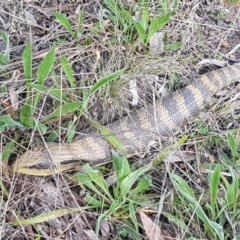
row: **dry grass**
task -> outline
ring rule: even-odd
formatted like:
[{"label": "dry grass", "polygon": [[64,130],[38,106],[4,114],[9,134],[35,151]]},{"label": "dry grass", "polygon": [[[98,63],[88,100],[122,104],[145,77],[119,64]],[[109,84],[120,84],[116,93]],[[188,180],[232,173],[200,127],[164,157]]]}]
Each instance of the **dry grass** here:
[{"label": "dry grass", "polygon": [[[54,0],[44,1],[19,1],[7,0],[0,3],[0,28],[7,32],[11,45],[11,60],[0,67],[0,100],[0,116],[10,113],[15,121],[19,121],[20,111],[26,102],[33,99],[38,93],[32,89],[29,95],[27,93],[21,55],[27,42],[32,41],[33,59],[33,76],[32,83],[36,83],[36,71],[43,58],[52,46],[57,41],[57,58],[53,73],[44,84],[50,88],[62,89],[63,93],[72,101],[82,101],[84,89],[94,84],[99,79],[124,67],[128,70],[118,81],[114,81],[104,86],[90,98],[85,116],[103,124],[116,120],[129,113],[135,108],[131,106],[132,96],[129,86],[129,79],[137,79],[139,100],[137,108],[145,106],[161,93],[163,84],[175,90],[180,82],[192,81],[200,74],[216,68],[212,65],[201,67],[195,64],[207,58],[221,60],[240,42],[239,9],[234,4],[201,3],[197,1],[188,1],[184,4],[177,1],[175,6],[170,5],[162,9],[175,12],[166,26],[162,29],[165,34],[165,45],[181,40],[183,45],[175,51],[164,51],[156,56],[149,54],[148,47],[109,19],[104,16],[103,26],[93,30],[94,25],[99,19],[100,13],[108,13],[104,1],[98,0],[75,3]],[[191,156],[191,162],[176,162],[173,156],[151,173],[154,185],[150,191],[152,203],[146,207],[151,209],[152,217],[161,223],[162,228],[174,237],[178,236],[182,239],[191,237],[219,239],[204,229],[202,224],[196,225],[199,220],[189,209],[187,204],[176,190],[169,175],[174,172],[183,177],[200,199],[204,199],[209,190],[205,164],[220,162],[221,155],[231,156],[231,151],[228,145],[227,135],[230,131],[239,143],[240,109],[239,84],[234,84],[221,91],[205,105],[205,110],[197,117],[190,119],[189,124],[164,144],[171,146],[181,135],[188,135],[189,139],[183,146],[179,146],[180,153],[187,152],[186,158]],[[42,178],[13,174],[3,158],[1,180],[1,220],[0,233],[1,239],[70,239],[94,239],[97,219],[104,213],[103,207],[96,210],[88,210],[84,197],[90,193],[64,173],[57,176]],[[26,150],[33,139],[43,138],[48,141],[52,137],[57,142],[63,142],[67,140],[69,132],[69,124],[75,124],[72,130],[76,136],[88,131],[89,127],[83,117],[79,119],[78,115],[74,112],[60,119],[45,120],[62,102],[47,92],[41,92],[41,100],[34,109],[34,119],[47,127],[45,135],[39,132],[37,128],[23,128],[11,127],[1,132],[1,151],[12,139],[14,143],[8,162],[14,161],[19,154]],[[108,217],[100,225],[100,239],[133,239],[128,235],[124,236],[124,228],[127,224],[123,216]],[[73,29],[77,29],[78,15],[75,13],[79,5],[84,11],[84,20],[81,26],[82,33],[74,39],[66,29],[57,22],[53,16],[54,11],[66,13]],[[239,223],[230,211],[223,210],[228,219],[224,223],[226,227],[226,239],[234,238],[240,231]],[[68,80],[61,68],[58,59],[64,55],[73,66],[76,87],[70,88]],[[148,6],[151,14],[156,15],[161,6],[161,1],[151,1]],[[112,165],[100,169],[105,178],[112,175]],[[19,220],[30,220],[26,226],[15,226],[10,222]],[[170,218],[166,213],[171,214],[186,224],[185,229]],[[122,1],[129,10],[133,11],[137,5],[129,1]],[[15,110],[11,110],[12,90],[17,100]],[[240,49],[229,56],[230,57],[240,59]],[[0,51],[4,53],[5,45],[1,39]],[[144,238],[146,231],[141,230],[138,238]],[[50,215],[40,218],[44,212]],[[154,207],[159,208],[158,212],[153,211]],[[55,130],[60,135],[52,135]],[[162,6],[168,2],[162,0]],[[236,206],[240,205],[236,198]],[[163,211],[159,209],[163,203]],[[159,205],[159,195],[161,200]]]}]

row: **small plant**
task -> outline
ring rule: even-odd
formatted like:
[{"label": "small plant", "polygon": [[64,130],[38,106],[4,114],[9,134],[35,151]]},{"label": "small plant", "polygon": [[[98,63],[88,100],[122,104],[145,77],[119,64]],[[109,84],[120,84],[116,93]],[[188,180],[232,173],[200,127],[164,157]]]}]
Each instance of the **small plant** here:
[{"label": "small plant", "polygon": [[140,41],[145,44],[149,43],[150,40],[153,35],[158,31],[167,23],[168,23],[171,15],[171,12],[170,12],[163,16],[159,17],[152,17],[151,21],[149,15],[151,14],[150,13],[147,7],[142,10],[142,14],[141,17],[139,21],[134,17],[133,18],[135,27],[137,31]]},{"label": "small plant", "polygon": [[83,8],[79,11],[78,18],[78,22],[76,30],[73,30],[73,29],[68,19],[65,14],[59,13],[55,13],[53,14],[57,20],[58,20],[61,25],[65,27],[68,32],[69,32],[73,39],[77,38],[78,37],[83,33],[82,22],[83,24],[84,12],[84,8]]},{"label": "small plant", "polygon": [[209,128],[208,127],[204,125],[202,121],[198,121],[196,124],[198,129],[198,132],[203,135],[205,135],[209,133]]},{"label": "small plant", "polygon": [[179,79],[178,75],[177,74],[173,74],[170,78],[168,84],[167,83],[168,88],[173,89],[179,89],[181,86],[181,84],[178,79]]},{"label": "small plant", "polygon": [[[24,72],[26,80],[27,92],[27,100],[20,112],[20,121],[23,126],[28,127],[34,127],[37,123],[37,128],[44,133],[46,132],[47,128],[43,122],[38,121],[33,119],[34,112],[41,99],[41,94],[46,94],[56,100],[62,103],[50,114],[46,116],[45,120],[49,120],[63,116],[67,114],[77,112],[78,118],[84,113],[88,106],[89,97],[101,88],[101,87],[118,78],[124,71],[124,69],[115,72],[103,78],[98,80],[90,89],[87,88],[83,89],[83,98],[82,102],[73,98],[74,97],[68,98],[63,89],[56,82],[56,87],[49,88],[43,83],[52,75],[52,79],[55,74],[54,66],[56,61],[56,45],[54,44],[52,48],[49,52],[44,58],[38,66],[36,75],[37,83],[32,81],[33,77],[32,68],[32,52],[31,45],[29,42],[24,49],[23,58],[23,64]],[[63,70],[66,75],[70,85],[73,90],[75,89],[75,85],[73,76],[73,72],[70,64],[65,56],[60,56],[60,64]],[[67,137],[70,142],[73,137],[71,131]],[[70,128],[74,130],[75,126],[74,123],[69,123]],[[30,97],[32,93],[34,97]]]},{"label": "small plant", "polygon": [[[149,200],[148,196],[144,193],[151,187],[151,178],[143,175],[150,170],[150,167],[143,167],[132,171],[127,160],[125,157],[121,158],[113,151],[113,163],[116,173],[116,183],[112,186],[106,181],[98,170],[95,170],[88,165],[84,165],[83,169],[87,173],[80,173],[74,174],[78,182],[88,189],[92,191],[94,195],[88,194],[85,198],[85,200],[88,204],[96,209],[100,209],[103,213],[99,216],[96,227],[96,235],[98,235],[101,220],[111,217],[119,218],[128,226],[125,228],[126,232],[128,228],[129,228],[135,231],[135,240],[137,235],[139,226],[135,215],[137,208],[141,206],[143,202],[148,202]],[[128,234],[133,234],[133,233],[129,231]]]},{"label": "small plant", "polygon": [[[171,180],[176,190],[179,194],[177,199],[176,197],[174,201],[176,205],[180,202],[182,206],[188,206],[188,211],[186,211],[186,207],[184,207],[186,212],[190,213],[192,222],[188,225],[199,225],[201,229],[204,229],[205,234],[212,239],[218,239],[222,240],[238,236],[237,240],[240,237],[239,232],[240,228],[239,223],[239,218],[240,212],[239,208],[240,204],[239,199],[239,180],[237,173],[239,170],[239,164],[240,154],[238,149],[239,147],[239,143],[236,138],[232,134],[228,134],[227,138],[232,157],[230,158],[225,154],[221,154],[221,164],[212,163],[203,165],[202,168],[209,170],[208,180],[209,184],[209,189],[204,189],[200,195],[181,177],[172,173],[170,174]],[[175,220],[178,226],[184,227],[185,222],[181,219],[188,218],[187,214],[180,219],[167,213],[166,216]],[[197,237],[191,230],[190,226],[186,236]],[[181,211],[179,208],[177,211]]]},{"label": "small plant", "polygon": [[222,11],[219,12],[217,16],[218,19],[223,19],[226,14],[226,12],[222,10]]}]

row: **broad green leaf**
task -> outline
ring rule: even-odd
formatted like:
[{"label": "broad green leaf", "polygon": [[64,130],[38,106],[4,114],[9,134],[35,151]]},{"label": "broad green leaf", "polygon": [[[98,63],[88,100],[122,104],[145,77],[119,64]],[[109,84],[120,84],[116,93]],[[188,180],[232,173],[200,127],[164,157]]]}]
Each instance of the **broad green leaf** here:
[{"label": "broad green leaf", "polygon": [[75,134],[76,124],[73,123],[73,121],[69,121],[68,124],[67,140],[67,142],[72,142],[73,139]]},{"label": "broad green leaf", "polygon": [[64,56],[61,56],[60,58],[60,62],[64,72],[66,75],[69,81],[71,88],[75,88],[76,86],[74,82],[73,72],[69,62],[68,63],[68,59]]},{"label": "broad green leaf", "polygon": [[30,127],[34,126],[33,117],[33,113],[34,113],[32,105],[32,102],[29,100],[27,100],[27,101],[24,105],[20,112],[20,122],[26,127]]},{"label": "broad green leaf", "polygon": [[103,191],[109,198],[109,199],[113,200],[112,197],[109,192],[107,184],[104,179],[101,175],[99,171],[94,169],[88,164],[87,164],[83,166],[83,170],[85,170],[88,175],[93,182],[100,187]]},{"label": "broad green leaf", "polygon": [[11,153],[12,153],[15,146],[15,141],[11,140],[13,141],[8,142],[4,147],[2,151],[2,159],[3,161],[7,161],[9,158]]},{"label": "broad green leaf", "polygon": [[119,150],[123,149],[123,145],[122,144],[117,138],[117,137],[114,136],[108,128],[101,125],[89,119],[88,118],[88,122],[90,122],[92,126],[96,129],[101,132],[101,133],[107,140],[111,146]]},{"label": "broad green leaf", "polygon": [[116,172],[117,178],[117,184],[118,188],[119,188],[124,178],[129,175],[131,171],[130,166],[126,157],[121,157],[113,150],[112,149],[112,153],[114,168]]},{"label": "broad green leaf", "polygon": [[209,227],[211,227],[210,225],[210,221],[208,217],[205,213],[204,211],[195,197],[193,191],[189,186],[181,177],[176,175],[176,174],[170,173],[171,180],[175,188],[189,203],[188,203],[193,212],[195,212],[198,217]]},{"label": "broad green leaf", "polygon": [[110,206],[106,204],[101,201],[100,201],[94,197],[89,194],[87,194],[84,198],[84,199],[87,203],[95,208],[108,207]]},{"label": "broad green leaf", "polygon": [[230,209],[231,208],[236,204],[237,195],[234,188],[234,185],[230,184],[228,188],[227,188],[225,205]]},{"label": "broad green leaf", "polygon": [[56,129],[55,131],[51,132],[52,133],[48,136],[47,141],[48,142],[53,142],[59,137],[61,132],[60,129],[60,128]]},{"label": "broad green leaf", "polygon": [[52,48],[49,52],[44,58],[40,64],[37,70],[37,80],[39,84],[43,84],[45,80],[46,80],[50,73],[53,67],[53,65],[55,61],[55,55],[56,45],[55,42]]},{"label": "broad green leaf", "polygon": [[91,190],[96,194],[97,194],[103,198],[105,198],[105,196],[97,189],[93,183],[93,182],[89,176],[87,174],[83,173],[77,173],[74,175],[76,179],[79,183],[80,184],[82,184]]},{"label": "broad green leaf", "polygon": [[129,201],[129,211],[130,217],[135,227],[135,230],[138,230],[138,221],[136,215],[134,206],[132,201]]},{"label": "broad green leaf", "polygon": [[53,97],[57,97],[60,100],[65,103],[69,101],[67,97],[62,93],[62,89],[56,89],[54,88],[50,89],[47,87],[41,84],[37,84],[32,83],[28,84],[34,89],[38,90],[40,93],[43,92],[48,94]]},{"label": "broad green leaf", "polygon": [[22,124],[12,119],[10,115],[8,114],[6,115],[4,115],[0,117],[1,121],[2,121],[9,127],[20,127],[20,128],[24,127]]},{"label": "broad green leaf", "polygon": [[227,189],[225,197],[226,199],[225,204],[229,209],[230,207],[233,212],[236,212],[239,204],[239,201],[236,201],[238,195],[239,187],[239,179],[235,171],[228,165],[226,166],[231,174],[232,179],[232,183],[230,185],[227,180],[225,182],[224,180],[226,191]]},{"label": "broad green leaf", "polygon": [[[176,182],[176,185],[174,185],[178,191],[183,191],[190,196],[192,197],[188,199],[196,199],[195,198],[194,193],[192,189],[187,183],[184,179],[179,176],[175,174],[171,174],[170,177],[171,175],[172,181],[173,179],[175,184]],[[194,200],[190,200],[192,201]],[[178,188],[179,187],[181,188]]]},{"label": "broad green leaf", "polygon": [[141,24],[142,23],[140,23],[136,21],[134,21],[134,25],[136,29],[141,42],[145,43],[146,35],[147,37],[146,32]]},{"label": "broad green leaf", "polygon": [[142,13],[141,18],[141,25],[145,32],[147,32],[147,30],[149,22],[149,9],[145,8]]},{"label": "broad green leaf", "polygon": [[29,84],[31,83],[32,79],[32,45],[29,43],[27,43],[24,49],[24,51],[22,57],[24,73],[26,79],[27,91],[27,99],[30,95],[30,88]]},{"label": "broad green leaf", "polygon": [[129,192],[133,185],[139,178],[141,176],[145,173],[149,171],[150,169],[150,167],[143,167],[131,173],[124,179],[120,185],[121,193],[124,199]]},{"label": "broad green leaf", "polygon": [[123,157],[122,160],[120,170],[116,172],[117,176],[117,185],[120,191],[121,185],[123,181],[131,172],[130,166],[126,157]]},{"label": "broad green leaf", "polygon": [[219,224],[215,222],[211,221],[209,221],[209,224],[214,231],[216,235],[217,235],[219,240],[223,240],[225,239],[224,236],[223,226],[222,226]]},{"label": "broad green leaf", "polygon": [[108,83],[116,79],[121,75],[124,73],[125,69],[122,69],[105,77],[97,81],[91,89],[90,91],[90,95],[94,93],[107,83]]},{"label": "broad green leaf", "polygon": [[37,129],[43,134],[46,134],[47,130],[47,129],[46,125],[45,125],[39,121],[38,121],[36,125],[37,125]]},{"label": "broad green leaf", "polygon": [[166,211],[165,210],[162,214],[171,222],[173,223],[178,227],[180,228],[178,229],[187,229],[187,225],[185,224],[184,219],[179,219],[176,215],[172,215],[172,214]]},{"label": "broad green leaf", "polygon": [[211,204],[212,208],[215,209],[216,207],[217,202],[217,198],[218,188],[220,181],[221,168],[219,164],[215,166],[215,168],[212,175],[211,174],[210,188]]},{"label": "broad green leaf", "polygon": [[135,194],[140,194],[149,189],[152,184],[152,180],[150,176],[147,176],[145,177],[139,181],[137,185],[134,189],[130,191],[130,194],[131,196]]},{"label": "broad green leaf", "polygon": [[74,213],[79,211],[81,212],[87,209],[91,209],[88,207],[83,207],[85,208],[78,207],[77,208],[67,209],[62,209],[51,211],[41,214],[37,216],[26,219],[20,220],[20,218],[18,218],[18,220],[10,222],[11,225],[14,226],[22,226],[35,224],[39,223],[48,222],[57,218],[59,218],[68,214]]},{"label": "broad green leaf", "polygon": [[171,14],[171,12],[170,12],[165,15],[159,18],[155,17],[153,17],[153,18],[150,22],[149,31],[146,41],[146,43],[148,43],[155,32],[156,32],[161,28],[169,21]]},{"label": "broad green leaf", "polygon": [[4,65],[8,64],[8,62],[6,58],[5,58],[3,54],[0,54],[0,65]]},{"label": "broad green leaf", "polygon": [[86,96],[82,104],[82,107],[80,111],[82,115],[86,109],[88,105],[88,103],[89,97],[103,86],[111,81],[116,79],[117,78],[122,74],[123,74],[124,70],[125,69],[122,69],[105,77],[97,81],[91,89],[88,96]]},{"label": "broad green leaf", "polygon": [[81,102],[70,102],[72,103],[67,103],[60,106],[53,112],[45,118],[48,119],[50,119],[54,117],[60,117],[66,115],[64,114],[72,113],[80,108],[82,104]]},{"label": "broad green leaf", "polygon": [[72,36],[74,36],[74,34],[71,26],[69,21],[65,15],[61,13],[53,13],[53,14],[60,23],[62,25],[67,29]]},{"label": "broad green leaf", "polygon": [[164,46],[164,50],[169,50],[174,51],[180,49],[182,46],[182,41],[177,41],[177,42],[170,44],[165,44]]},{"label": "broad green leaf", "polygon": [[238,152],[238,144],[239,144],[236,139],[233,135],[229,133],[227,136],[228,142],[228,144],[231,150],[232,156],[235,164],[236,159],[240,157],[240,154]]}]

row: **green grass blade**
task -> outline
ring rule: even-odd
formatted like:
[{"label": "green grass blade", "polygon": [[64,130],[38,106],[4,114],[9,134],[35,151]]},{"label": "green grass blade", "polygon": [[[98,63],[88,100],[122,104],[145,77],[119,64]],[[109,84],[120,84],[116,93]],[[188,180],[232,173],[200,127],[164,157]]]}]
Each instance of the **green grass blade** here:
[{"label": "green grass blade", "polygon": [[69,32],[73,37],[74,35],[74,34],[71,26],[69,21],[65,15],[61,13],[53,13],[53,16],[55,16],[57,20],[58,20],[60,24],[64,26]]},{"label": "green grass blade", "polygon": [[106,138],[110,145],[116,149],[120,150],[123,149],[123,144],[117,139],[118,138],[114,136],[108,128],[101,125],[89,119],[88,118],[88,122],[90,122],[92,126],[96,129],[101,132],[101,133],[104,137],[105,138]]},{"label": "green grass blade", "polygon": [[37,70],[37,80],[39,84],[43,84],[44,82],[47,78],[53,67],[53,65],[55,61],[55,55],[56,45],[55,42],[52,48],[49,52],[44,58],[39,66]]},{"label": "green grass blade", "polygon": [[84,18],[84,8],[85,7],[81,8],[80,12],[79,10],[78,21],[77,28],[74,34],[74,37],[77,38],[82,34],[83,34],[84,30],[82,26]]},{"label": "green grass blade", "polygon": [[10,49],[11,47],[9,39],[7,32],[3,31],[1,31],[1,36],[4,41],[6,44],[5,52],[4,55],[5,60],[6,58],[6,63],[10,63]]},{"label": "green grass blade", "polygon": [[69,101],[65,94],[63,94],[62,89],[50,89],[47,87],[41,84],[38,84],[30,83],[31,88],[33,88],[37,90],[38,92],[42,92],[46,93],[55,98],[56,97],[64,103],[67,103]]},{"label": "green grass blade", "polygon": [[103,86],[108,83],[116,79],[124,73],[125,69],[122,69],[109,75],[97,81],[91,89],[90,91],[90,95],[94,93],[98,90]]},{"label": "green grass blade", "polygon": [[6,144],[2,150],[2,159],[3,161],[7,161],[9,158],[14,149],[15,145],[15,141],[12,140]]},{"label": "green grass blade", "polygon": [[110,9],[117,17],[117,12],[121,11],[120,10],[116,2],[117,1],[111,0],[104,0],[105,3],[108,9]]},{"label": "green grass blade", "polygon": [[89,194],[87,194],[85,198],[84,196],[84,199],[87,203],[95,208],[108,207],[110,206],[106,204],[101,201],[100,201],[94,197]]},{"label": "green grass blade", "polygon": [[35,217],[33,217],[26,219],[21,220],[19,219],[16,221],[12,221],[11,224],[13,226],[22,226],[34,224],[45,222],[49,222],[49,221],[75,212],[82,211],[88,208],[89,207],[80,208],[79,206],[78,208],[68,209],[61,209],[52,211],[45,213],[42,214]]},{"label": "green grass blade", "polygon": [[27,91],[27,99],[30,95],[30,84],[32,80],[32,45],[29,43],[27,43],[24,49],[24,51],[22,57],[24,73],[26,79]]},{"label": "green grass blade", "polygon": [[139,178],[141,176],[145,173],[149,171],[150,169],[150,167],[143,167],[131,173],[124,179],[120,185],[121,193],[124,199],[129,192],[133,185]]},{"label": "green grass blade", "polygon": [[30,127],[34,126],[33,117],[32,119],[33,114],[34,110],[33,112],[32,102],[29,100],[27,100],[27,101],[24,105],[20,112],[20,121],[22,125],[26,127]]},{"label": "green grass blade", "polygon": [[67,58],[65,56],[61,56],[60,58],[60,62],[64,72],[66,75],[69,81],[71,88],[75,88],[76,86],[74,82],[73,72],[69,62]]},{"label": "green grass blade", "polygon": [[203,222],[208,228],[213,230],[213,234],[217,234],[218,236],[222,237],[222,226],[215,222],[211,221],[205,213],[203,209],[198,202],[193,194],[193,192],[189,186],[181,177],[171,173],[170,175],[171,179],[172,182],[175,188],[189,203],[185,203],[189,205],[189,206],[195,213]]},{"label": "green grass blade", "polygon": [[67,142],[72,142],[75,135],[76,126],[77,125],[72,122],[74,121],[69,121],[68,124],[67,140]]},{"label": "green grass blade", "polygon": [[134,25],[136,29],[141,42],[145,43],[146,33],[145,29],[144,28],[141,24],[141,23],[138,22],[134,20]]},{"label": "green grass blade", "polygon": [[214,212],[213,211],[214,216],[212,216],[212,219],[216,218],[215,217],[215,211],[217,202],[217,198],[218,188],[220,181],[221,168],[219,164],[218,163],[215,168],[211,177],[210,184],[210,188],[211,204],[212,208]]},{"label": "green grass blade", "polygon": [[224,236],[223,226],[222,226],[219,224],[215,222],[211,221],[209,221],[209,224],[214,231],[215,235],[217,235],[219,240],[223,240],[225,239]]},{"label": "green grass blade", "polygon": [[238,146],[239,144],[237,140],[233,135],[229,133],[227,136],[228,142],[229,147],[230,147],[233,159],[234,164],[235,166],[237,161],[240,157],[240,154],[238,152]]},{"label": "green grass blade", "polygon": [[141,16],[141,25],[144,30],[144,32],[147,32],[147,30],[149,22],[149,9],[145,8],[145,10],[144,8]]},{"label": "green grass blade", "polygon": [[171,12],[170,12],[165,15],[159,18],[155,17],[154,16],[151,22],[149,27],[149,31],[146,41],[146,43],[150,43],[149,42],[154,33],[158,31],[160,29],[169,21],[171,14]]},{"label": "green grass blade", "polygon": [[60,117],[66,114],[71,113],[72,113],[80,108],[82,104],[81,102],[70,102],[72,103],[67,103],[60,106],[53,112],[45,118],[48,119],[50,119],[56,117]]},{"label": "green grass blade", "polygon": [[95,186],[92,181],[88,174],[82,173],[76,173],[74,176],[79,183],[84,185],[85,186],[89,189],[93,191],[96,195],[97,194],[103,198],[103,199],[106,198]]},{"label": "green grass blade", "polygon": [[124,179],[129,175],[131,171],[130,166],[126,157],[121,157],[113,150],[112,149],[113,164],[116,172],[117,178],[117,185],[119,188],[123,180]]},{"label": "green grass blade", "polygon": [[149,176],[145,176],[144,178],[140,180],[135,188],[130,191],[130,194],[131,196],[136,194],[140,194],[145,191],[149,189],[152,184],[152,178]]},{"label": "green grass blade", "polygon": [[4,66],[4,65],[8,64],[8,62],[6,58],[5,58],[3,54],[0,54],[0,66]]},{"label": "green grass blade", "polygon": [[98,170],[94,169],[88,164],[87,164],[83,166],[83,170],[85,170],[88,175],[93,182],[100,187],[103,191],[108,197],[112,202],[113,200],[113,199],[109,191],[108,186],[106,182]]},{"label": "green grass blade", "polygon": [[129,201],[129,210],[130,218],[132,221],[134,225],[135,229],[135,230],[138,234],[138,221],[136,215],[134,206],[132,201]]},{"label": "green grass blade", "polygon": [[174,51],[179,50],[182,46],[182,41],[177,41],[177,42],[169,44],[165,44],[164,46],[164,50],[169,50]]},{"label": "green grass blade", "polygon": [[123,74],[125,69],[122,69],[105,77],[97,81],[91,89],[87,97],[86,95],[82,104],[82,108],[80,110],[82,115],[84,113],[87,108],[88,104],[89,97],[102,87],[106,84],[116,79],[122,74]]},{"label": "green grass blade", "polygon": [[12,119],[10,115],[8,114],[6,115],[1,116],[1,119],[7,126],[12,127],[18,127],[22,128],[23,126],[22,124]]}]

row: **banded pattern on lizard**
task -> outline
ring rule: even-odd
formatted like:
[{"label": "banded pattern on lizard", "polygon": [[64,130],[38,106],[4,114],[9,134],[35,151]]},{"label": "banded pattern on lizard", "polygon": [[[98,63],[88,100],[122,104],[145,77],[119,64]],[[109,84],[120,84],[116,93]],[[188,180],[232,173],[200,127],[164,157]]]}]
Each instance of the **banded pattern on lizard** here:
[{"label": "banded pattern on lizard", "polygon": [[[173,93],[172,97],[161,100],[157,100],[155,106],[148,106],[147,110],[143,108],[125,117],[106,126],[124,146],[124,152],[128,154],[135,154],[141,152],[148,144],[152,140],[157,140],[162,137],[170,135],[174,129],[187,123],[189,117],[197,114],[203,106],[206,99],[224,87],[232,83],[240,80],[240,63],[235,65],[213,71],[201,76],[185,87]],[[105,138],[96,131],[88,135],[83,137],[79,140],[75,142],[62,144],[54,143],[47,143],[47,147],[41,147],[27,151],[12,164],[12,168],[19,173],[24,173],[36,175],[48,175],[52,174],[52,168],[57,173],[66,170],[74,169],[77,165],[87,163],[94,165],[110,161],[111,159],[111,147]]]}]

